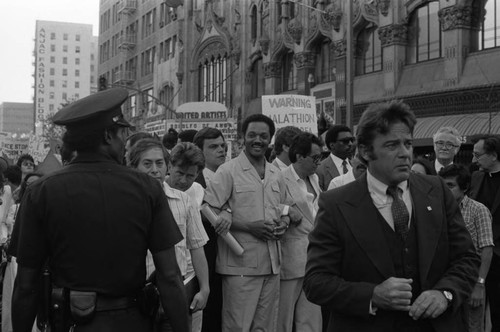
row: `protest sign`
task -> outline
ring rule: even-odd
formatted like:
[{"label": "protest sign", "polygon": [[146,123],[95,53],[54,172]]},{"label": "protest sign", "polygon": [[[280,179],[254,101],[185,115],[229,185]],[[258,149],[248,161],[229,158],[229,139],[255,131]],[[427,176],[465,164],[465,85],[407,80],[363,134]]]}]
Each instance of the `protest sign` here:
[{"label": "protest sign", "polygon": [[274,121],[276,129],[288,126],[294,126],[305,132],[309,132],[317,135],[317,118],[315,100],[315,96],[293,95],[264,95],[262,98],[262,114],[269,116]]}]

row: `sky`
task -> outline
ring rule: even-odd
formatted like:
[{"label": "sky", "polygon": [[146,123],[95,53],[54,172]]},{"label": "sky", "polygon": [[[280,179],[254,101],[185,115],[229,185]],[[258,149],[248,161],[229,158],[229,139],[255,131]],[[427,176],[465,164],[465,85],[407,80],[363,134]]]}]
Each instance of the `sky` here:
[{"label": "sky", "polygon": [[18,102],[31,103],[34,92],[32,88],[34,81],[32,75],[34,71],[34,58],[33,54],[36,20],[93,24],[93,35],[98,36],[99,8],[99,0],[0,0],[0,103],[7,102]]}]

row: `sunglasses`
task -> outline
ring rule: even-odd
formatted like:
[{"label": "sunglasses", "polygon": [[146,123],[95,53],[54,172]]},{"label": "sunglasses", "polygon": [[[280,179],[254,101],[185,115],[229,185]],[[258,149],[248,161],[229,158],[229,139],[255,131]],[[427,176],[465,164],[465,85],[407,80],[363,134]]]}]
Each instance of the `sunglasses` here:
[{"label": "sunglasses", "polygon": [[344,144],[354,143],[355,142],[355,138],[353,137],[348,138],[339,139],[336,141],[342,142]]},{"label": "sunglasses", "polygon": [[310,155],[306,157],[310,157],[313,161],[313,162],[317,164],[317,163],[321,162],[322,158],[322,154],[318,154],[314,155]]}]

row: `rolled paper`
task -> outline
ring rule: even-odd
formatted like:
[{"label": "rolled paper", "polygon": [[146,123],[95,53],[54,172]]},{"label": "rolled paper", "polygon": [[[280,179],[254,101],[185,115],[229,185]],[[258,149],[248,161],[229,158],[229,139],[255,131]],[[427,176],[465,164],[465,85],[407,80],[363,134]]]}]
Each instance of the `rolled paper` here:
[{"label": "rolled paper", "polygon": [[[243,254],[244,250],[240,243],[236,240],[232,234],[228,231],[225,235],[219,235],[236,255],[240,256]],[[218,223],[218,215],[213,211],[209,205],[205,203],[201,206],[201,211],[203,214],[209,221],[214,228]]]}]

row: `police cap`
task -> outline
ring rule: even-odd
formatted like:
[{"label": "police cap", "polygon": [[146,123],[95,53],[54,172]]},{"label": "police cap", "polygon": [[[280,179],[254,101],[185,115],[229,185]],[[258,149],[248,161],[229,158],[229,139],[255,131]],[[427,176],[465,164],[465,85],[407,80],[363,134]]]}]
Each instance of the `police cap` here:
[{"label": "police cap", "polygon": [[115,124],[124,127],[129,127],[132,125],[124,119],[120,106],[124,103],[128,96],[128,90],[121,88],[113,88],[107,90],[101,91],[78,100],[66,106],[54,115],[52,119],[53,123],[57,125],[66,126],[68,130],[79,129],[90,130],[103,129]]}]

